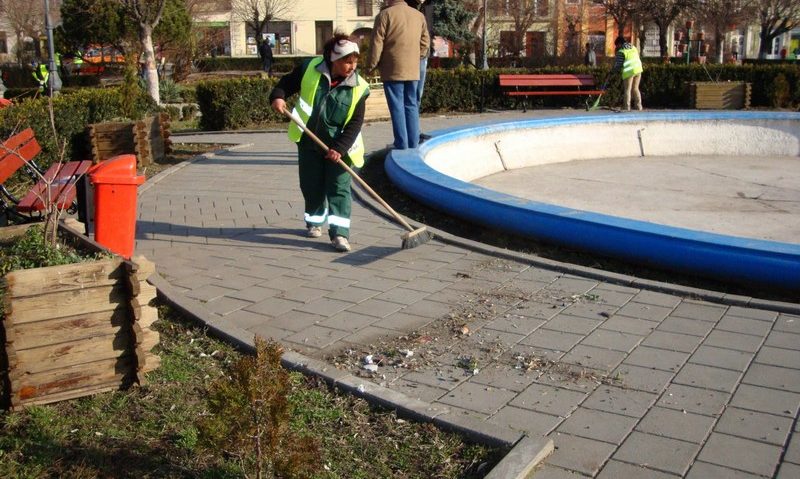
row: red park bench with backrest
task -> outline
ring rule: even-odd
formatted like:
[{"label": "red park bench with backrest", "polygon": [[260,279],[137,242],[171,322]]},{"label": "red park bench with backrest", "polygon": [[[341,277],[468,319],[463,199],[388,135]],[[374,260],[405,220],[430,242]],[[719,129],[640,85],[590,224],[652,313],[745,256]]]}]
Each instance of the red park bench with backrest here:
[{"label": "red park bench with backrest", "polygon": [[587,95],[601,95],[603,91],[597,89],[594,77],[589,74],[499,74],[499,85],[505,95],[518,98],[523,97],[523,111],[526,111],[528,97],[537,96]]},{"label": "red park bench with backrest", "polygon": [[[42,218],[47,198],[60,209],[76,210],[77,206],[76,199],[78,195],[76,180],[84,175],[92,164],[91,160],[54,163],[40,178],[36,173],[41,171],[33,158],[41,151],[41,147],[35,137],[33,129],[29,128],[12,136],[3,142],[0,148],[0,224],[5,224],[11,216],[23,221],[34,221]],[[23,197],[17,198],[6,188],[5,182],[21,169],[27,171],[27,175],[35,179],[35,184]]]}]

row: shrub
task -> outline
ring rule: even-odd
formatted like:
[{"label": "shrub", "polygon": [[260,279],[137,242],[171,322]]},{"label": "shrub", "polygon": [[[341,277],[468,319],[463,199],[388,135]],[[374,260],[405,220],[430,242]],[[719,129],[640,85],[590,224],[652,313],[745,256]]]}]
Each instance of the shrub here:
[{"label": "shrub", "polygon": [[790,86],[784,74],[778,74],[773,81],[769,91],[769,95],[771,102],[771,106],[777,108],[783,108],[789,106],[791,99]]},{"label": "shrub", "polygon": [[181,88],[177,83],[169,79],[162,79],[159,83],[159,90],[161,102],[166,103],[178,103],[182,101]]},{"label": "shrub", "polygon": [[276,79],[264,78],[243,78],[231,80],[222,80],[202,82],[196,86],[197,99],[202,115],[200,122],[200,128],[207,131],[243,128],[282,120],[277,114],[273,112],[269,103],[269,94],[275,83]]}]

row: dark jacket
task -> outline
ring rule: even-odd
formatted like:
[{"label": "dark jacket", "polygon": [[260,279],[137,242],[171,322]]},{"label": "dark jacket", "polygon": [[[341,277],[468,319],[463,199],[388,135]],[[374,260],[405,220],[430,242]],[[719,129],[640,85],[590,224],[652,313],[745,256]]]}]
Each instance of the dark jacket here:
[{"label": "dark jacket", "polygon": [[[331,89],[331,76],[327,65],[324,61],[316,68],[322,75],[317,90],[311,115],[306,126],[317,136],[331,148],[344,155],[352,147],[363,125],[366,99],[368,95],[364,95],[356,106],[350,122],[344,125],[350,106],[352,97],[351,90],[358,78],[354,73]],[[287,75],[283,76],[271,93],[269,99],[270,103],[277,98],[285,99],[299,92],[303,76],[310,61],[306,60]],[[314,144],[305,134],[300,141],[300,147],[307,147]]]}]

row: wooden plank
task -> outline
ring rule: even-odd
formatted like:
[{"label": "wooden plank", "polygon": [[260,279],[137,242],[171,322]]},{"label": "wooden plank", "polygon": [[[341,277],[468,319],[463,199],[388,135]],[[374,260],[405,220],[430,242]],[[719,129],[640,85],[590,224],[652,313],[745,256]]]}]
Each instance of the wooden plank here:
[{"label": "wooden plank", "polygon": [[86,365],[101,360],[118,358],[133,354],[134,346],[129,328],[120,328],[116,334],[95,337],[90,340],[81,340],[48,345],[42,347],[16,351],[18,363],[16,369],[23,374],[33,374],[48,371],[54,371],[73,366]]},{"label": "wooden plank", "polygon": [[[111,259],[82,263],[13,271],[6,275],[7,293],[13,298],[20,298],[96,287],[112,285],[118,282],[123,277],[122,258],[112,258]],[[58,316],[66,316],[62,314]]]},{"label": "wooden plank", "polygon": [[575,90],[573,91],[542,91],[520,92],[506,92],[507,95],[512,96],[540,96],[563,95],[598,95],[604,92],[597,89],[597,91],[591,90],[581,91]]},{"label": "wooden plank", "polygon": [[[96,337],[117,334],[121,328],[128,328],[130,321],[127,308],[120,304],[116,309],[109,311],[81,314],[79,315],[29,323],[22,326],[9,328],[9,332],[13,332],[13,337],[8,337],[7,342],[12,344],[18,350],[42,347],[56,343],[89,340]],[[142,326],[153,324],[143,322]],[[149,314],[146,319],[151,320]]]},{"label": "wooden plank", "polygon": [[104,286],[88,289],[77,290],[20,298],[14,298],[10,303],[6,312],[7,316],[6,320],[17,325],[59,317],[73,316],[90,312],[109,311],[115,309],[119,303],[127,302],[127,292],[121,284],[116,286]]},{"label": "wooden plank", "polygon": [[34,225],[34,223],[28,223],[26,224],[16,225],[12,225],[0,227],[0,244],[7,244],[11,242],[24,235],[28,229]]},{"label": "wooden plank", "polygon": [[103,360],[94,362],[90,366],[68,367],[45,373],[31,374],[11,383],[12,397],[16,399],[15,403],[20,404],[46,401],[51,402],[69,397],[77,397],[95,393],[104,388],[112,387],[116,389],[131,384],[135,378],[135,359],[132,355],[124,358]]}]

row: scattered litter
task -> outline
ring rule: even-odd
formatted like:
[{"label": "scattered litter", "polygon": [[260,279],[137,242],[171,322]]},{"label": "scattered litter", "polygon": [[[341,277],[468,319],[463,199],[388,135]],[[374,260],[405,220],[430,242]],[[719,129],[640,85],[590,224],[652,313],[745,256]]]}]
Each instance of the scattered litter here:
[{"label": "scattered litter", "polygon": [[377,372],[378,370],[378,365],[369,363],[371,364],[366,364],[363,366],[363,370],[364,369],[371,372]]},{"label": "scattered litter", "polygon": [[364,393],[365,391],[365,386],[363,384],[359,384],[357,388],[358,392],[360,393]]},{"label": "scattered litter", "polygon": [[415,353],[411,350],[407,349],[401,349],[400,348],[399,353],[406,358],[409,358],[413,356],[414,354]]}]

